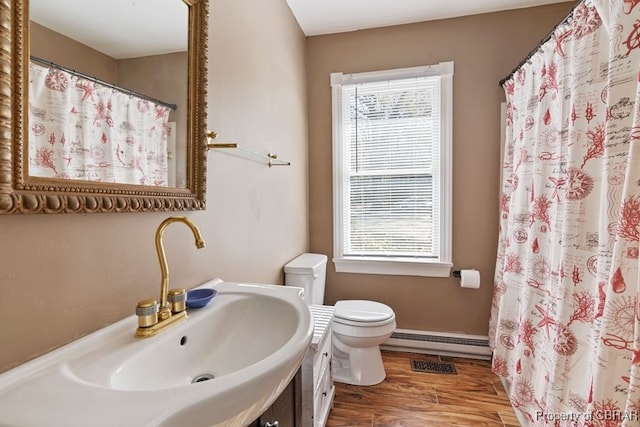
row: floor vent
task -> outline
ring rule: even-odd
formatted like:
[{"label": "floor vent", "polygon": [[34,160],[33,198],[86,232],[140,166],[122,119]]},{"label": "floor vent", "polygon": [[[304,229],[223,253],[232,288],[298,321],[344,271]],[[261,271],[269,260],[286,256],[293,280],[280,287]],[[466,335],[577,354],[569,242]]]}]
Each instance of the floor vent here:
[{"label": "floor vent", "polygon": [[411,367],[413,371],[420,372],[434,373],[445,374],[451,374],[456,375],[457,373],[454,364],[451,362],[438,362],[422,360],[417,360],[411,359]]}]

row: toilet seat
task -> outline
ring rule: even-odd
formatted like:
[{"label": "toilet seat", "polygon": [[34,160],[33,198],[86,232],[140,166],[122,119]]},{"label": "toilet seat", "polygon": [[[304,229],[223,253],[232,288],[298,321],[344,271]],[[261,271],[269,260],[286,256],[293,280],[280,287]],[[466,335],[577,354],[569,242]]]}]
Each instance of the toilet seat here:
[{"label": "toilet seat", "polygon": [[342,300],[336,302],[332,326],[332,336],[333,356],[332,367],[335,381],[355,385],[373,385],[382,382],[386,376],[383,361],[381,356],[380,347],[392,334],[396,327],[395,315],[392,309],[384,304],[367,300]]},{"label": "toilet seat", "polygon": [[392,309],[386,305],[378,302],[365,300],[342,300],[335,303],[334,322],[350,325],[370,327],[384,325],[394,321],[395,315]]}]

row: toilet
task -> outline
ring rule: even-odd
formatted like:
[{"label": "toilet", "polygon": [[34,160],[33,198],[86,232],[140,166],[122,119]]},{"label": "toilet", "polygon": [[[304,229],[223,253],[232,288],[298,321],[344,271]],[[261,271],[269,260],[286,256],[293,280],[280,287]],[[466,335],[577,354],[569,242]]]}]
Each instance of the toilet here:
[{"label": "toilet", "polygon": [[[386,376],[379,346],[389,338],[396,327],[395,314],[390,307],[379,302],[364,300],[341,300],[336,303],[332,325],[333,377],[335,381],[355,385],[373,385],[382,382]],[[285,285],[304,288],[304,299],[307,304],[323,304],[326,273],[327,256],[322,254],[304,253],[285,265]]]}]

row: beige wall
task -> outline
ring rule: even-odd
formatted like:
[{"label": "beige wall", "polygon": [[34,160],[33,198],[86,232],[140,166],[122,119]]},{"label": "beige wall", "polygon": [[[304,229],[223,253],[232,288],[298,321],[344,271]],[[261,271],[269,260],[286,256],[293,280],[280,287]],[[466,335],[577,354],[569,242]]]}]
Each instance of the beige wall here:
[{"label": "beige wall", "polygon": [[[281,265],[307,249],[331,255],[331,141],[329,72],[353,72],[455,61],[454,94],[454,260],[456,268],[477,267],[483,275],[482,290],[460,290],[455,280],[337,274],[329,264],[326,303],[342,298],[371,298],[391,304],[398,316],[398,326],[404,328],[486,334],[497,236],[499,105],[504,96],[497,84],[566,13],[574,2],[537,8],[313,38],[306,41],[283,0],[220,0],[210,2],[208,124],[220,134],[220,140],[240,142],[244,147],[273,152],[292,162],[292,166],[272,168],[217,152],[208,154],[208,210],[186,214],[200,226],[208,247],[196,251],[189,230],[176,223],[164,233],[172,284],[189,288],[216,276],[226,280],[283,283]],[[119,214],[1,216],[0,226],[0,372],[133,313],[135,301],[158,294],[160,276],[153,240],[156,226],[171,213]],[[308,72],[305,88],[305,53]]]},{"label": "beige wall", "polygon": [[[283,0],[219,0],[211,2],[209,42],[210,50],[208,112],[210,126],[226,137],[258,150],[272,151],[292,162],[292,167],[271,168],[216,152],[208,154],[208,210],[186,214],[198,224],[207,242],[207,248],[196,250],[190,231],[181,224],[174,224],[164,234],[172,285],[190,288],[211,278],[220,277],[226,280],[282,283],[282,265],[308,248],[306,110],[304,62],[304,36]],[[154,234],[159,223],[172,213],[118,214],[0,216],[0,372],[133,313],[136,301],[159,294],[160,274],[154,246]]]},{"label": "beige wall", "polygon": [[309,201],[311,250],[332,256],[332,195],[331,106],[329,76],[331,72],[351,73],[432,64],[444,61],[455,61],[453,136],[453,260],[455,269],[474,268],[480,270],[482,281],[480,290],[460,289],[458,280],[397,276],[338,274],[329,262],[325,302],[331,304],[340,299],[359,298],[374,299],[388,304],[396,311],[398,328],[474,334],[487,334],[497,243],[498,190],[499,186],[500,102],[504,100],[504,94],[498,83],[564,17],[575,1],[555,5],[347,33],[307,38],[306,50],[308,77],[309,117]]},{"label": "beige wall", "polygon": [[54,62],[58,64],[115,84],[118,82],[118,70],[117,61],[113,58],[74,40],[34,22],[30,22],[29,34],[30,54],[45,60]]}]

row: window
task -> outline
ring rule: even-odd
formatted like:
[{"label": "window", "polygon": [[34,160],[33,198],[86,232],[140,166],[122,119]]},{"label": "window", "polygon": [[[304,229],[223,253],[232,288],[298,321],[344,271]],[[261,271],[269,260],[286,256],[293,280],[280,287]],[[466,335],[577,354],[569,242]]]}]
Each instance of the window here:
[{"label": "window", "polygon": [[334,263],[338,272],[446,277],[451,273],[451,130],[453,62],[430,66],[354,74],[331,73],[333,106],[334,226]]}]

